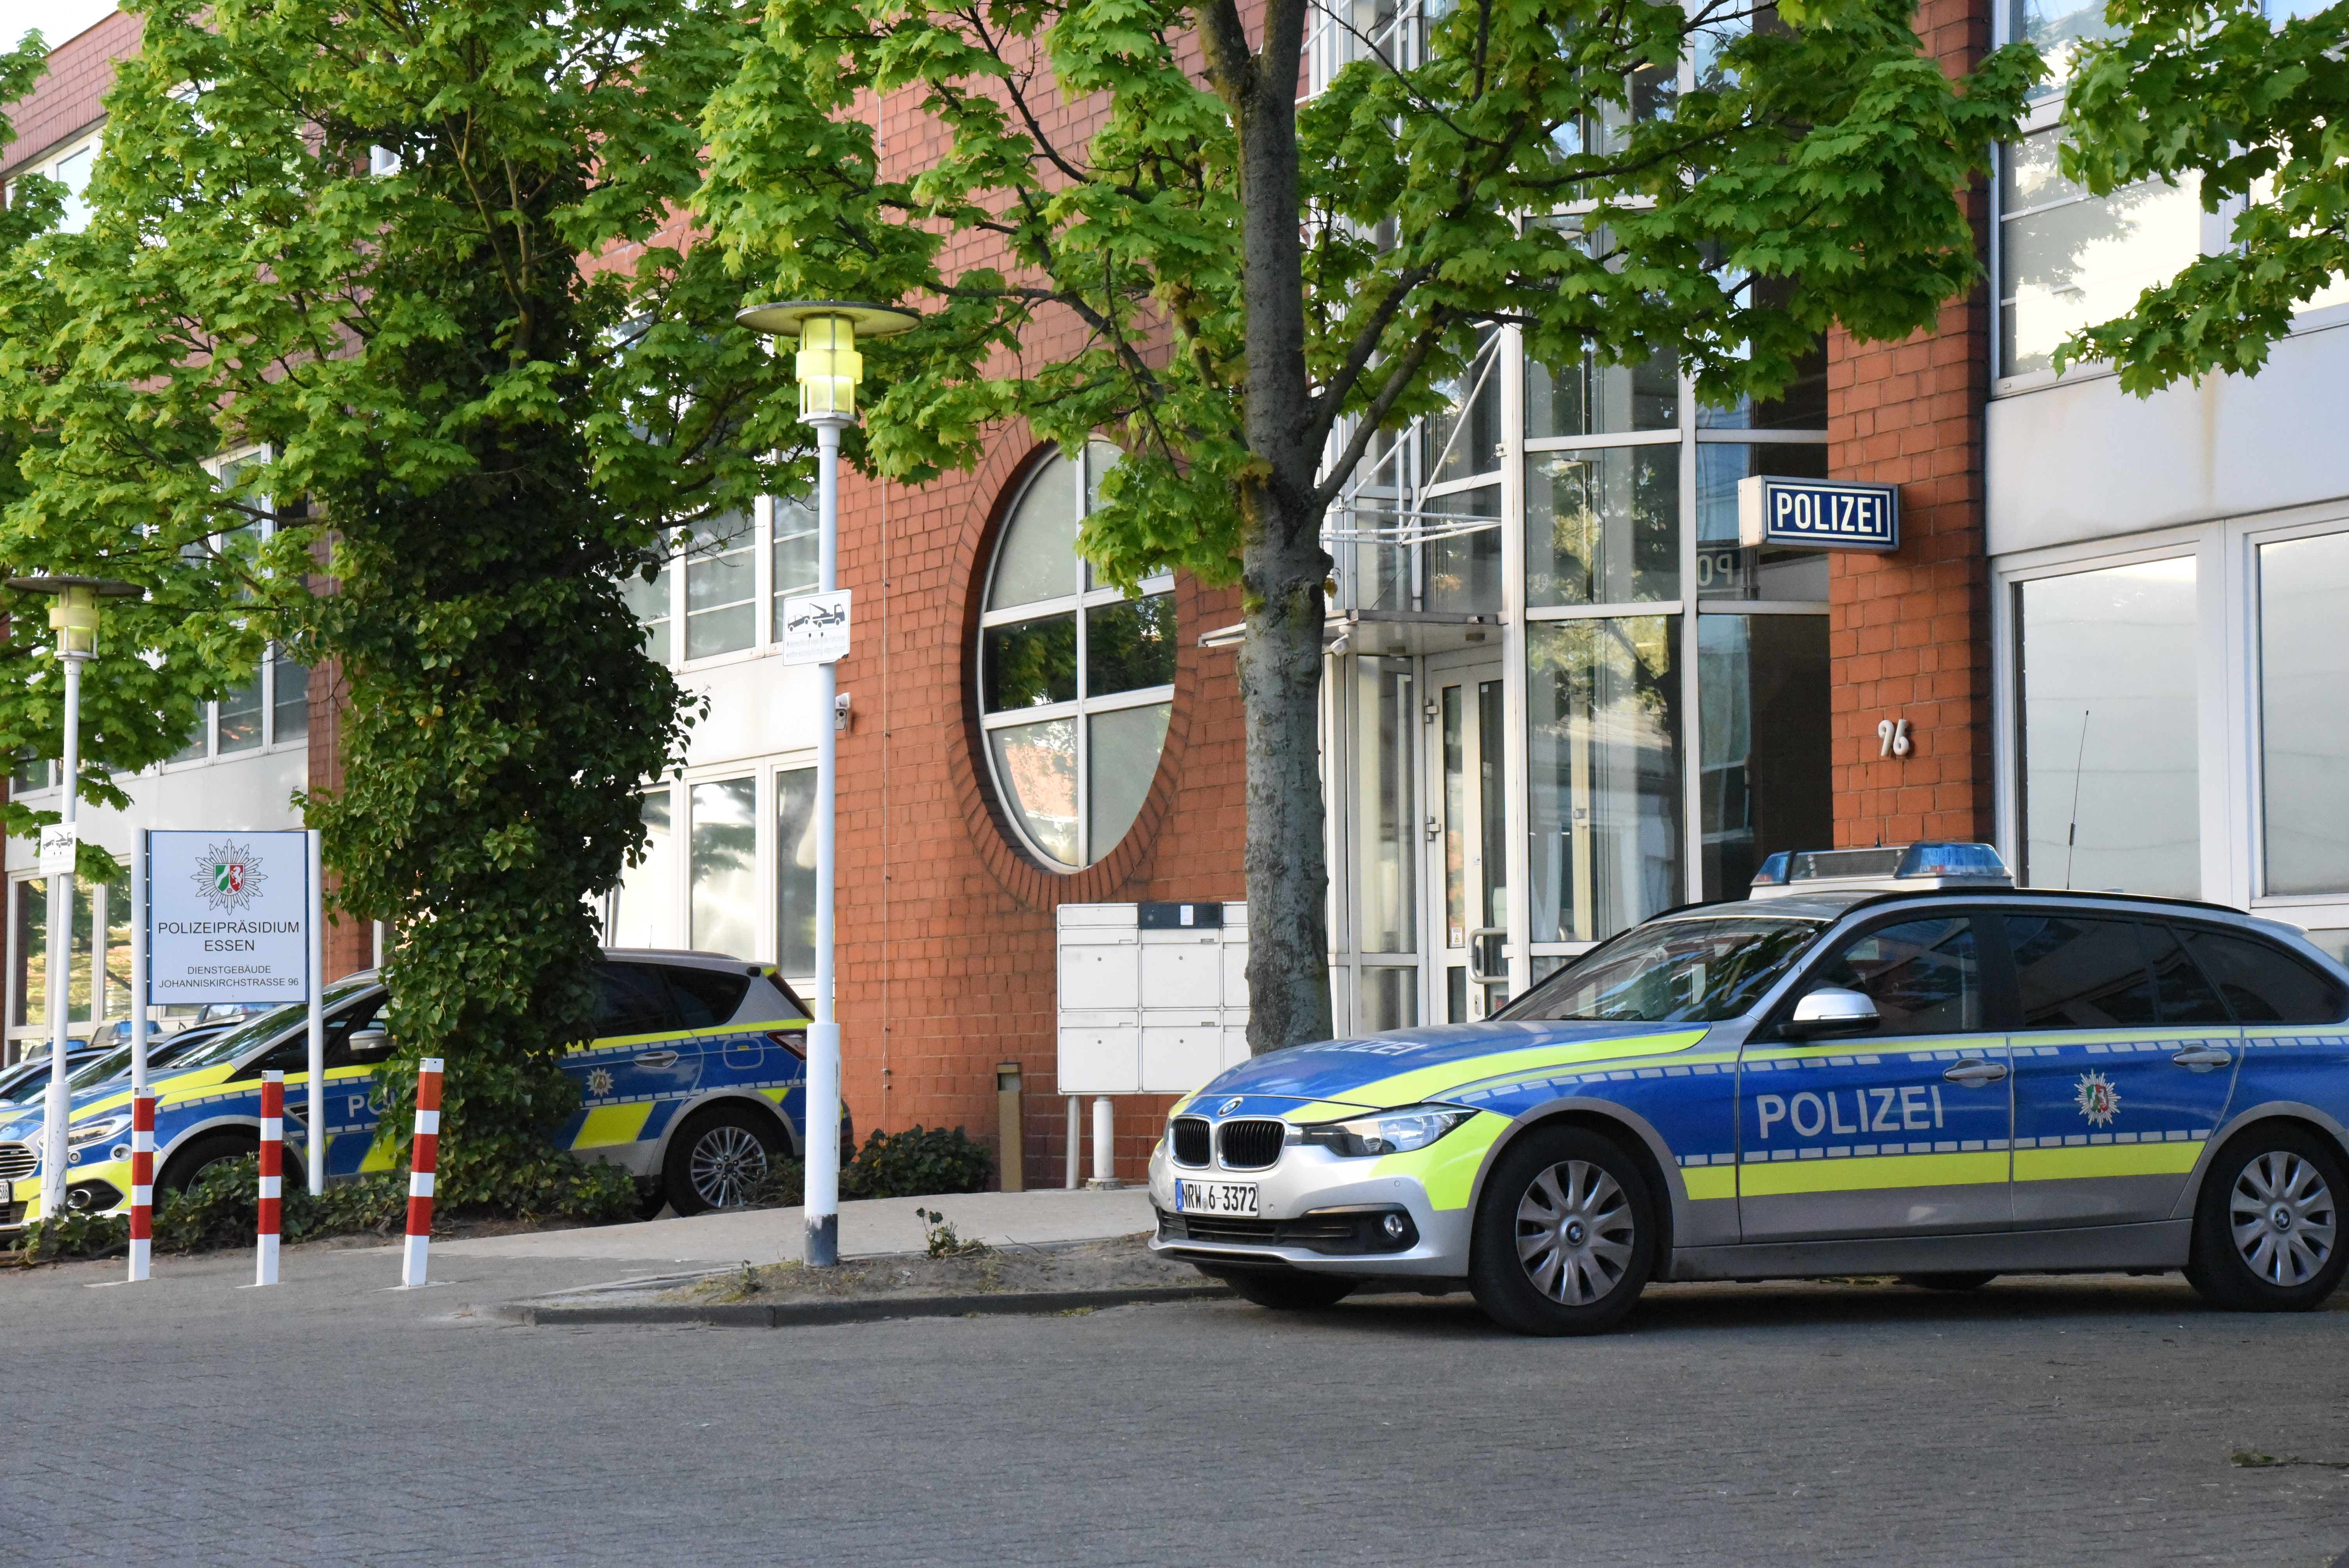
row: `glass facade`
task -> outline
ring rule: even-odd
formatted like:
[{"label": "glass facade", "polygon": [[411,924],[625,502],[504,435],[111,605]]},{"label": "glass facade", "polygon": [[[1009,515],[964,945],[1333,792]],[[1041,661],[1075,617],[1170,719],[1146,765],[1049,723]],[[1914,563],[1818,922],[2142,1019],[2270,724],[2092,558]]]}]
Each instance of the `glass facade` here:
[{"label": "glass facade", "polygon": [[2349,727],[2341,722],[2349,682],[2349,627],[2342,610],[2349,603],[2349,533],[2266,542],[2258,551],[2261,770],[2265,890],[2279,896],[2349,893],[2349,813],[2343,810],[2344,784],[2349,778]]},{"label": "glass facade", "polygon": [[1420,1018],[1472,1020],[1575,953],[1668,906],[1743,895],[1761,858],[1776,850],[1832,843],[1826,557],[1812,552],[1745,550],[1737,540],[1737,483],[1754,475],[1825,476],[1825,356],[1816,353],[1780,398],[1709,409],[1672,363],[1552,366],[1527,361],[1513,331],[1500,332],[1451,388],[1454,409],[1373,447],[1328,523],[1340,614],[1350,627],[1329,684],[1333,854],[1332,936],[1341,1028],[1397,1027]]},{"label": "glass facade", "polygon": [[755,779],[741,778],[695,784],[690,789],[689,903],[690,941],[694,948],[747,958],[760,957],[757,926]]}]

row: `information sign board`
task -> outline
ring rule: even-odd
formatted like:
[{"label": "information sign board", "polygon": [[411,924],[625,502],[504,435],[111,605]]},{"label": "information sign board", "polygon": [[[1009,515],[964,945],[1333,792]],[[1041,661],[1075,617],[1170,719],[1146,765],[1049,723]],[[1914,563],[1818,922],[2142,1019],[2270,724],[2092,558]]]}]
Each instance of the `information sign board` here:
[{"label": "information sign board", "polygon": [[785,665],[818,665],[834,663],[846,655],[850,646],[850,590],[829,592],[786,597],[781,638],[782,658]]},{"label": "information sign board", "polygon": [[1738,481],[1740,545],[1892,552],[1899,548],[1898,488],[1889,484],[1755,475]]},{"label": "information sign board", "polygon": [[150,925],[148,999],[154,1004],[299,1002],[308,995],[311,950],[306,834],[301,831],[158,830],[149,835],[147,905]]},{"label": "information sign board", "polygon": [[37,872],[44,878],[71,874],[75,869],[78,849],[78,825],[57,823],[43,827],[39,833]]}]

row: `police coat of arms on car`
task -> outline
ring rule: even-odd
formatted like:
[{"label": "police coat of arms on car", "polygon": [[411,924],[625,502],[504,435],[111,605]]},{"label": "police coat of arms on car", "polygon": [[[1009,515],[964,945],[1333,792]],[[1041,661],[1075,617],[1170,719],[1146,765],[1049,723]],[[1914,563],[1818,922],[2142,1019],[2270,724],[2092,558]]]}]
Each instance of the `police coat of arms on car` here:
[{"label": "police coat of arms on car", "polygon": [[2081,1112],[2092,1125],[2100,1127],[2109,1124],[2116,1119],[2120,1104],[2120,1098],[2115,1086],[2099,1072],[2091,1071],[2081,1076],[2075,1093],[2075,1101]]}]

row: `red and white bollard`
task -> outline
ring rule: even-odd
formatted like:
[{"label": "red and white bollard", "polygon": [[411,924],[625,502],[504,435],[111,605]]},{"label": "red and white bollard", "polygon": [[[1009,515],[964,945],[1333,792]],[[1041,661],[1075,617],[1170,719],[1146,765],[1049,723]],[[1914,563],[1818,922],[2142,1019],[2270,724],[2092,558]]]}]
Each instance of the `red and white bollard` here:
[{"label": "red and white bollard", "polygon": [[282,1187],[284,1078],[283,1071],[264,1071],[261,1089],[261,1123],[259,1154],[258,1235],[256,1285],[267,1286],[278,1283],[278,1261],[281,1222]]},{"label": "red and white bollard", "polygon": [[402,1284],[405,1289],[425,1285],[434,1195],[443,1064],[442,1058],[425,1058],[419,1063]]},{"label": "red and white bollard", "polygon": [[130,1161],[132,1187],[129,1228],[129,1281],[137,1282],[150,1279],[156,1099],[152,1092],[141,1092],[133,1097]]}]

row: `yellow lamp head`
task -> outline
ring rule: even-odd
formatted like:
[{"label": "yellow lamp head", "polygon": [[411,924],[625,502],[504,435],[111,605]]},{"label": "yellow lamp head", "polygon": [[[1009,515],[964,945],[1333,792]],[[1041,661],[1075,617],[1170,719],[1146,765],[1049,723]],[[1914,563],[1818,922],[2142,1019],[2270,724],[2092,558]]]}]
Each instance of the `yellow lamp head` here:
[{"label": "yellow lamp head", "polygon": [[802,419],[815,414],[854,418],[855,387],[862,378],[862,356],[855,351],[854,323],[845,315],[812,315],[802,323],[800,348],[795,360],[795,374],[800,391],[800,405]]},{"label": "yellow lamp head", "polygon": [[62,588],[48,613],[49,626],[59,634],[58,645],[59,653],[90,655],[95,653],[95,637],[101,620],[95,590],[90,586],[74,585]]},{"label": "yellow lamp head", "polygon": [[862,379],[862,357],[856,347],[857,336],[884,337],[906,331],[919,323],[918,315],[895,306],[855,302],[795,302],[749,306],[737,313],[738,322],[759,332],[778,335],[797,333],[799,343],[794,364],[802,419],[854,418],[856,387]]}]

